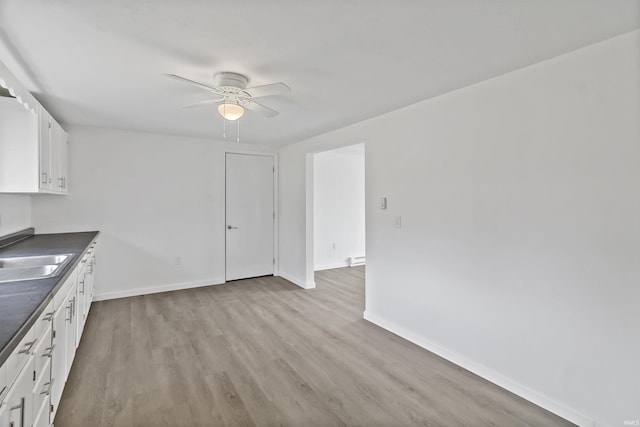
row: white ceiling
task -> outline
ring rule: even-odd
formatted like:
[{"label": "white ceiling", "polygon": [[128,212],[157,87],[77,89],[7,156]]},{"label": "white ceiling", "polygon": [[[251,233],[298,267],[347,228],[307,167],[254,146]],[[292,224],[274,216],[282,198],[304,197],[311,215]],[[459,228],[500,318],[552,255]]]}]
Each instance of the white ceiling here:
[{"label": "white ceiling", "polygon": [[220,139],[223,125],[213,106],[182,110],[181,106],[207,98],[207,93],[164,77],[163,73],[173,73],[208,82],[215,71],[233,71],[246,74],[254,86],[282,80],[294,90],[290,95],[261,98],[265,104],[282,112],[277,118],[267,119],[248,112],[241,122],[242,142],[279,145],[295,142],[639,28],[640,0],[488,0],[342,1],[258,0],[249,1],[19,0],[0,0],[0,41],[5,44],[1,58],[56,118],[66,123],[215,138]]}]

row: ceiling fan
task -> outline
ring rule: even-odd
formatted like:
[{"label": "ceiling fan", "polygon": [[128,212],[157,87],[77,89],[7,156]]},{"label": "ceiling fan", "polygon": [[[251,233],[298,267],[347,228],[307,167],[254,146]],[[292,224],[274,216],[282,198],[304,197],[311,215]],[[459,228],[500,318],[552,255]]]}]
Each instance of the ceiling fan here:
[{"label": "ceiling fan", "polygon": [[173,74],[165,74],[170,78],[197,86],[213,94],[215,97],[200,102],[183,106],[186,108],[218,103],[218,111],[222,117],[228,120],[237,120],[243,116],[245,109],[261,114],[266,117],[274,117],[280,113],[254,100],[256,98],[289,93],[291,90],[287,85],[281,82],[247,88],[248,78],[242,74],[231,72],[219,72],[214,75],[214,80],[213,84],[209,84],[193,80]]}]

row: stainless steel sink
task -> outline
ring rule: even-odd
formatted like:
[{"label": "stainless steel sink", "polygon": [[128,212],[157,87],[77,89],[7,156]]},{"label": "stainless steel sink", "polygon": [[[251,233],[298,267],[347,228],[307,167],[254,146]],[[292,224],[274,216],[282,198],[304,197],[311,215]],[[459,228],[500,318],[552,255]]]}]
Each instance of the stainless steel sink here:
[{"label": "stainless steel sink", "polygon": [[20,257],[0,258],[0,269],[11,268],[19,268],[50,265],[58,265],[64,263],[72,255],[66,254],[62,255],[55,255],[33,256]]},{"label": "stainless steel sink", "polygon": [[60,265],[42,265],[40,266],[22,268],[8,268],[0,269],[0,283],[18,281],[31,280],[51,277],[55,277],[60,270]]},{"label": "stainless steel sink", "polygon": [[0,283],[48,278],[57,276],[62,271],[64,266],[71,260],[72,254],[63,254],[59,255],[52,255],[0,258]]}]

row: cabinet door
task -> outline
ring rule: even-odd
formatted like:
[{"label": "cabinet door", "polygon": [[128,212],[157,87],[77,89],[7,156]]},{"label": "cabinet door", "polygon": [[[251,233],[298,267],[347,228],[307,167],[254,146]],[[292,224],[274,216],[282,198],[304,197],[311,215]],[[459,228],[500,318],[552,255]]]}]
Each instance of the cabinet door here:
[{"label": "cabinet door", "polygon": [[31,355],[31,362],[24,368],[11,388],[7,397],[6,401],[9,413],[9,424],[18,427],[28,427],[32,425],[33,407],[32,393],[33,383],[32,374],[33,376],[33,358]]},{"label": "cabinet door", "polygon": [[86,312],[88,316],[93,299],[95,287],[95,278],[94,274],[96,261],[95,254],[92,254],[89,263],[88,267],[87,282],[86,284],[87,288]]},{"label": "cabinet door", "polygon": [[[0,366],[0,405],[1,405],[8,391],[8,387],[6,375],[6,367],[4,364]],[[2,426],[1,422],[0,426]]]},{"label": "cabinet door", "polygon": [[51,119],[50,159],[52,180],[50,189],[53,191],[60,192],[63,190],[63,181],[61,163],[62,139],[62,129],[58,123]]},{"label": "cabinet door", "polygon": [[[50,427],[49,416],[50,414],[48,401],[44,400],[41,404],[40,408],[34,408],[36,412],[35,413],[35,417],[33,427]],[[0,426],[2,426],[1,422]]]},{"label": "cabinet door", "polygon": [[33,347],[36,343],[35,334],[35,328],[31,328],[25,335],[14,351],[9,356],[4,364],[5,368],[5,374],[7,387],[10,388],[17,379],[20,374],[26,367],[31,358]]},{"label": "cabinet door", "polygon": [[9,419],[10,411],[8,407],[8,403],[6,402],[0,402],[0,426],[5,427],[5,426],[9,426]]},{"label": "cabinet door", "polygon": [[71,307],[70,310],[70,319],[68,319],[67,328],[66,350],[65,359],[65,366],[64,377],[65,381],[68,376],[74,359],[76,347],[76,343],[79,338],[77,336],[77,326],[78,320],[77,313],[77,286],[74,284],[68,295],[67,300]]},{"label": "cabinet door", "polygon": [[68,325],[72,310],[71,303],[66,299],[63,304],[60,305],[53,318],[53,348],[51,360],[52,365],[51,372],[52,381],[51,396],[51,402],[54,408],[55,413],[64,388],[66,377],[66,365],[67,343],[69,339]]},{"label": "cabinet door", "polygon": [[51,117],[47,111],[40,107],[39,110],[39,161],[39,188],[43,190],[50,190],[52,182],[51,169],[51,149],[50,145],[51,137]]},{"label": "cabinet door", "polygon": [[36,373],[36,380],[35,385],[32,390],[33,414],[34,420],[40,415],[38,413],[44,405],[47,409],[46,416],[46,420],[49,421],[49,415],[51,384],[51,374],[50,367],[51,369],[50,359],[46,358],[44,365],[41,367],[41,371]]},{"label": "cabinet door", "polygon": [[77,295],[76,302],[77,300],[77,319],[76,348],[78,347],[82,334],[86,317],[86,307],[87,275],[87,268],[86,266],[78,276]]},{"label": "cabinet door", "polygon": [[68,193],[68,159],[69,151],[68,134],[60,127],[60,150],[59,157],[60,169],[60,173],[62,180],[62,186],[61,191],[66,194]]}]

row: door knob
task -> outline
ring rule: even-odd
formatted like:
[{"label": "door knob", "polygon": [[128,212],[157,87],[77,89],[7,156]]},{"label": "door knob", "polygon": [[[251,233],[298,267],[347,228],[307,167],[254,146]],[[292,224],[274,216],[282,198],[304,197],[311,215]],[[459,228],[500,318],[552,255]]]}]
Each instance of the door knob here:
[{"label": "door knob", "polygon": [[227,229],[231,230],[232,229],[237,229],[239,228],[231,225],[229,225],[228,224]]}]

